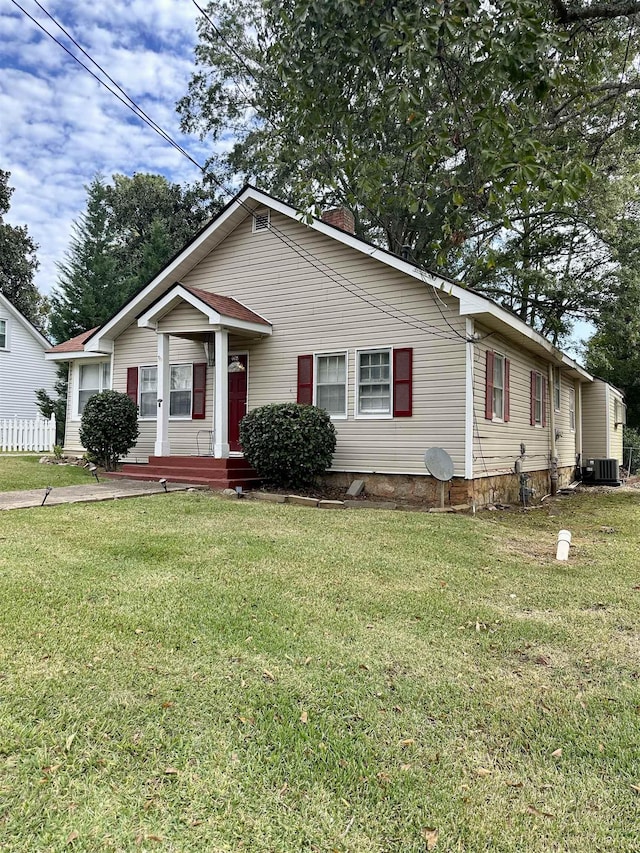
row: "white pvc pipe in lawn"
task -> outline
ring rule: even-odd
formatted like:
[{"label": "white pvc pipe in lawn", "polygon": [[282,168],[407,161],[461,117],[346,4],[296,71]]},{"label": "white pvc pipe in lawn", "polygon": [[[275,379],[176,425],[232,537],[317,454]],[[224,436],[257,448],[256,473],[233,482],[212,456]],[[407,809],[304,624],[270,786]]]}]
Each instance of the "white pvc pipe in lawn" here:
[{"label": "white pvc pipe in lawn", "polygon": [[569,551],[571,541],[571,533],[567,530],[559,530],[558,537],[556,559],[560,561],[568,561]]}]

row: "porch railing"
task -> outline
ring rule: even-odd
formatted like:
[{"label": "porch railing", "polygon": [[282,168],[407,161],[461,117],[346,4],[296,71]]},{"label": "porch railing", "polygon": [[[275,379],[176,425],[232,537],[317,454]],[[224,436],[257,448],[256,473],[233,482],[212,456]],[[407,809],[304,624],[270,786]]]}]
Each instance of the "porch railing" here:
[{"label": "porch railing", "polygon": [[55,415],[52,414],[50,419],[37,418],[33,419],[10,418],[0,419],[0,452],[40,451],[53,452],[56,436],[56,424]]}]

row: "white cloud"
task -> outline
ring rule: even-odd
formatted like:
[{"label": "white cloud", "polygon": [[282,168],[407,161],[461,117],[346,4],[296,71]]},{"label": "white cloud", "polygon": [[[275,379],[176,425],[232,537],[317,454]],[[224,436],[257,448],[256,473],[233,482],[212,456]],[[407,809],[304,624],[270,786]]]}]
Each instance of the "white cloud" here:
[{"label": "white cloud", "polygon": [[[198,178],[199,170],[138,119],[14,6],[0,10],[3,47],[0,64],[0,168],[11,172],[10,184],[15,188],[7,220],[25,226],[39,246],[37,285],[48,293],[56,280],[56,263],[61,261],[69,242],[72,221],[83,211],[86,199],[85,187],[98,172],[109,178],[113,173],[160,172],[176,183],[192,182]],[[186,92],[193,65],[197,9],[185,0],[124,0],[94,5],[82,0],[43,0],[43,5],[146,112],[201,164],[211,152],[196,139],[181,135],[174,103]],[[72,45],[32,0],[21,0],[26,10],[68,47]]]}]

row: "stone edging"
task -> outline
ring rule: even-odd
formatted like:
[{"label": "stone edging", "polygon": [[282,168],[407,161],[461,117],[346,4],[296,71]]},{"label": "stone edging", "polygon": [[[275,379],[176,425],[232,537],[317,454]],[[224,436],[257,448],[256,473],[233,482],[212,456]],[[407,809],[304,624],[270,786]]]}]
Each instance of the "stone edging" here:
[{"label": "stone edging", "polygon": [[[405,509],[423,511],[434,513],[457,513],[469,511],[473,508],[467,504],[438,508],[424,509],[391,501],[355,500],[326,500],[297,495],[288,495],[256,491],[244,493],[245,498],[281,504],[290,504],[326,510],[331,509],[335,510],[352,509],[373,509],[388,510]],[[223,491],[224,496],[230,498],[238,498],[238,496],[232,489]]]}]

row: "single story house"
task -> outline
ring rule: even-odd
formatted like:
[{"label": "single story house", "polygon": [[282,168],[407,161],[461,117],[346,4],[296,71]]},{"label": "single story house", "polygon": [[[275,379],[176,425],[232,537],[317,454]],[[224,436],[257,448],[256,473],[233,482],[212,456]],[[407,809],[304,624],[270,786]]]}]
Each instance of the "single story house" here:
[{"label": "single story house", "polygon": [[42,387],[53,397],[57,371],[56,365],[45,359],[45,351],[51,350],[51,343],[23,315],[4,294],[0,293],[0,419],[21,419],[30,420],[41,417],[37,404],[35,392]]},{"label": "single story house", "polygon": [[340,208],[308,222],[292,207],[247,185],[158,275],[100,327],[50,349],[47,359],[71,362],[65,450],[80,453],[79,427],[83,406],[90,395],[109,387],[128,394],[139,406],[140,437],[126,462],[151,465],[147,474],[200,468],[202,478],[224,486],[222,473],[240,465],[239,422],[247,410],[266,404],[291,401],[316,404],[328,410],[337,430],[337,447],[329,477],[341,484],[364,478],[368,492],[435,500],[439,488],[424,466],[425,450],[442,447],[453,461],[453,476],[447,488],[452,503],[517,501],[522,481],[542,494],[573,480],[577,461],[588,451],[621,460],[624,401],[617,390],[601,382],[513,314],[487,298],[354,236],[352,214]]}]

